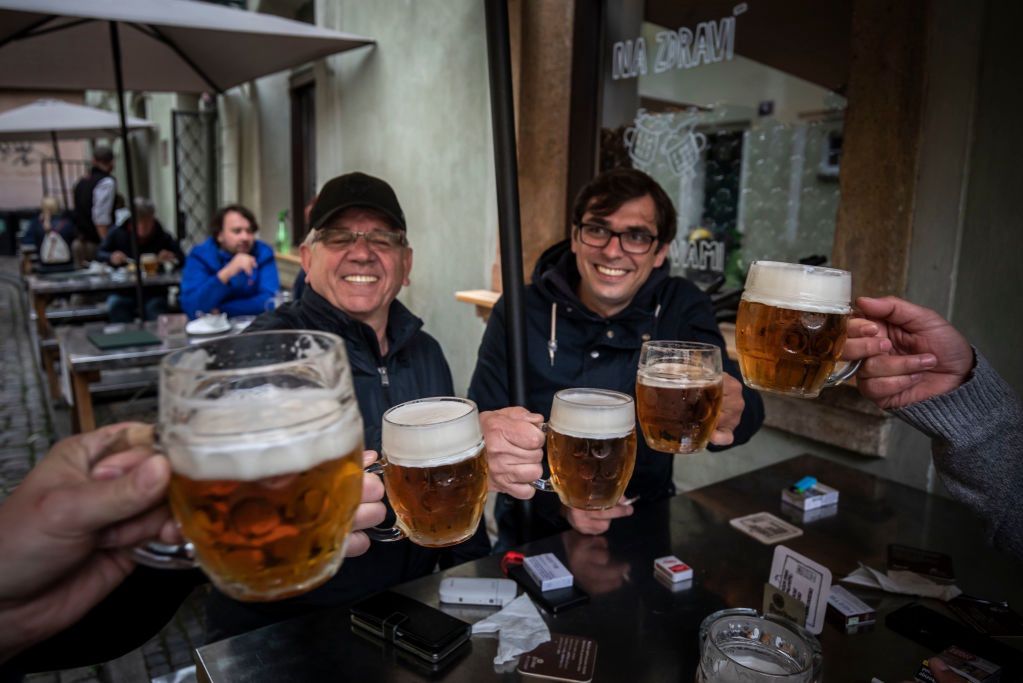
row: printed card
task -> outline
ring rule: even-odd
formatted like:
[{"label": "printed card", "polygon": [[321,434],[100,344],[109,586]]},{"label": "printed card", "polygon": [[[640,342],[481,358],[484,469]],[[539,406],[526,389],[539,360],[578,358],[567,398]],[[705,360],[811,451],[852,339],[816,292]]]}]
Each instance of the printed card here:
[{"label": "printed card", "polygon": [[784,546],[778,546],[775,550],[770,573],[769,583],[807,606],[806,627],[811,633],[820,634],[823,629],[828,597],[831,588],[832,576],[829,569],[810,559]]},{"label": "printed card", "polygon": [[737,529],[763,543],[768,545],[797,537],[804,533],[801,529],[767,512],[761,512],[730,520],[730,524]]},{"label": "printed card", "polygon": [[531,651],[521,656],[517,669],[522,675],[575,683],[587,683],[592,680],[595,668],[597,644],[593,639],[572,635],[552,633],[551,640],[540,645]]}]

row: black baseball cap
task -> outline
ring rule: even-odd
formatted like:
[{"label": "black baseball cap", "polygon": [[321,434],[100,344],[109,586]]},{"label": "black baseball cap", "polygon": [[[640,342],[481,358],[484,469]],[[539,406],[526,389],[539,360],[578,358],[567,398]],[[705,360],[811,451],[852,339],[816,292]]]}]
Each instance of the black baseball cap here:
[{"label": "black baseball cap", "polygon": [[345,209],[352,207],[368,207],[381,212],[387,216],[404,232],[407,228],[405,218],[395,193],[391,186],[381,179],[359,172],[353,172],[333,178],[325,184],[315,201],[309,216],[310,229],[319,229],[330,219]]}]

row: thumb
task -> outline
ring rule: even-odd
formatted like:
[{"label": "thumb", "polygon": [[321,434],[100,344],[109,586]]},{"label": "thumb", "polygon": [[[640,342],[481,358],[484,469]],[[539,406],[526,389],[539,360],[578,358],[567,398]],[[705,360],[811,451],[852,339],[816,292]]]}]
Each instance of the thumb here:
[{"label": "thumb", "polygon": [[127,475],[109,480],[90,480],[71,488],[57,490],[47,495],[44,506],[49,520],[57,531],[91,533],[111,524],[133,517],[158,504],[164,497],[170,477],[170,465],[163,456],[153,456],[142,462]]}]

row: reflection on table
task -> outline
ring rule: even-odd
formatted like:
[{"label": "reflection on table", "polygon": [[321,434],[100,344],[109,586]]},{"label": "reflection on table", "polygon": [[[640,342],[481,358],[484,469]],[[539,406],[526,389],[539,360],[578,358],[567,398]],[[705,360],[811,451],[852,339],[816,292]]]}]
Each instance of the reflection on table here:
[{"label": "reflection on table", "polygon": [[[805,534],[784,544],[830,567],[836,581],[856,568],[859,561],[883,570],[889,542],[944,552],[954,557],[958,584],[966,593],[1023,605],[1020,565],[984,546],[982,526],[958,503],[806,454],[636,511],[633,517],[616,521],[603,537],[583,537],[572,531],[522,546],[526,554],[554,552],[592,595],[588,604],[545,618],[552,632],[590,637],[598,642],[595,682],[693,681],[698,661],[697,629],[703,617],[723,607],[760,607],[774,549],[732,529],[729,519],[763,510],[781,515],[780,490],[809,474],[842,492],[836,514],[798,524]],[[424,680],[422,675],[394,649],[362,640],[351,633],[347,609],[331,609],[312,616],[284,622],[196,649],[199,681]],[[878,624],[870,631],[848,636],[829,621],[821,635],[825,681],[909,680],[931,651],[885,628],[884,617],[913,598],[846,586],[877,610]],[[495,639],[474,636],[470,652],[447,669],[441,677],[451,681],[522,680],[520,674],[494,672]],[[500,577],[499,558],[492,556],[398,586],[396,590],[438,607],[438,586],[445,576]],[[673,593],[653,577],[653,560],[673,553],[695,569],[692,587]],[[473,623],[493,613],[493,608],[442,606],[444,610]],[[927,600],[928,606],[950,615],[937,601]]]},{"label": "reflection on table", "polygon": [[133,389],[142,390],[149,386],[156,387],[155,367],[166,353],[188,344],[193,344],[239,332],[253,320],[254,316],[241,316],[230,319],[232,329],[219,335],[188,335],[182,330],[169,333],[155,321],[145,323],[141,328],[156,336],[160,343],[104,349],[100,349],[89,339],[90,335],[140,329],[137,325],[115,325],[96,323],[79,326],[58,328],[57,337],[59,343],[62,372],[62,392],[72,407],[72,430],[76,433],[94,429],[93,393],[104,371],[149,368],[151,372],[136,373],[134,377],[106,389],[128,390]]}]

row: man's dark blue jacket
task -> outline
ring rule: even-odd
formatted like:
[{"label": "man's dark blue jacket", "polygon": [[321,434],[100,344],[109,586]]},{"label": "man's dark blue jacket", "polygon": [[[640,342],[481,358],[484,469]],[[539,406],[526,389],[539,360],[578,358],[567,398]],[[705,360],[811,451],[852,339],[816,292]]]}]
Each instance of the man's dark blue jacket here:
[{"label": "man's dark blue jacket", "polygon": [[[356,395],[363,420],[365,448],[380,451],[382,415],[389,408],[402,402],[425,397],[455,395],[450,369],[438,342],[420,328],[424,324],[396,299],[390,306],[387,331],[389,348],[386,356],[381,356],[376,335],[369,326],[344,314],[307,286],[301,299],[282,306],[257,318],[247,330],[309,329],[335,333],[345,340]],[[459,545],[444,549],[431,549],[418,546],[406,540],[388,543],[373,542],[365,555],[346,559],[337,575],[321,587],[296,598],[270,603],[243,603],[232,600],[213,590],[208,606],[208,638],[220,638],[323,607],[345,605],[396,584],[429,574],[438,566],[444,568],[488,555],[491,547],[482,521],[474,537]],[[393,514],[389,514],[384,526],[393,524]]]},{"label": "man's dark blue jacket", "polygon": [[[713,343],[721,348],[725,370],[741,382],[741,375],[735,363],[729,359],[708,297],[688,280],[670,276],[668,263],[653,271],[627,308],[607,320],[585,308],[577,294],[580,278],[568,240],[549,248],[538,261],[525,296],[527,359],[527,409],[548,417],[554,393],[564,388],[581,387],[611,389],[634,396],[639,352],[644,340],[677,340]],[[505,333],[506,315],[503,298],[495,305],[482,341],[468,394],[481,411],[507,407],[511,402],[507,385]],[[525,531],[514,513],[511,498],[500,494],[496,513],[500,534],[499,551],[522,536],[543,537],[569,528],[560,514],[560,502],[554,494],[538,494],[533,498],[531,530]],[[651,450],[639,429],[636,466],[625,495],[642,497],[637,505],[647,504],[675,494],[672,476],[674,456]],[[763,405],[758,393],[744,386],[745,410],[735,433],[735,445],[748,441],[763,422]],[[555,334],[551,334],[552,309],[555,322]],[[553,365],[550,356],[551,347],[555,348]]]}]

